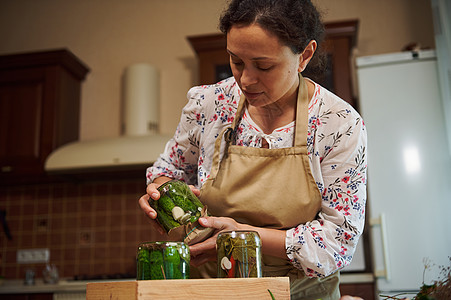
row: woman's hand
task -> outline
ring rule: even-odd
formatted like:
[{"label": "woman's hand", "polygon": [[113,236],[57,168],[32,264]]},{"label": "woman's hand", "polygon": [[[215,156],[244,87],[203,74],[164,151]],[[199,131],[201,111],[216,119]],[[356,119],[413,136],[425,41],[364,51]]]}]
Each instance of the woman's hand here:
[{"label": "woman's hand", "polygon": [[142,196],[139,200],[139,204],[143,212],[152,220],[152,224],[159,233],[161,235],[165,234],[164,230],[155,220],[157,216],[157,212],[150,206],[149,201],[155,201],[160,198],[160,194],[157,188],[164,183],[172,179],[168,177],[158,177],[151,183],[147,186],[146,190],[146,194]]},{"label": "woman's hand", "polygon": [[160,184],[152,183],[147,186],[146,190],[146,194],[142,196],[139,200],[139,204],[141,208],[146,215],[152,219],[155,219],[157,214],[155,210],[150,206],[149,201],[150,199],[157,200],[159,199],[160,195],[159,190],[158,192],[157,188]]},{"label": "woman's hand", "polygon": [[[151,219],[151,223],[154,228],[160,235],[164,235],[165,233],[164,229],[160,226],[158,222],[155,221],[156,217],[157,217],[157,213],[148,203],[151,198],[152,197],[148,194],[144,194],[146,195],[141,196],[139,200],[139,204],[141,208],[147,216]],[[156,197],[159,198],[159,192]]]},{"label": "woman's hand", "polygon": [[209,261],[213,261],[217,259],[216,250],[216,239],[220,232],[226,231],[239,230],[249,230],[250,226],[238,223],[234,219],[226,217],[204,217],[199,219],[199,223],[204,227],[214,228],[215,230],[212,236],[206,240],[200,243],[195,244],[190,246],[191,264],[196,267],[201,265]]}]

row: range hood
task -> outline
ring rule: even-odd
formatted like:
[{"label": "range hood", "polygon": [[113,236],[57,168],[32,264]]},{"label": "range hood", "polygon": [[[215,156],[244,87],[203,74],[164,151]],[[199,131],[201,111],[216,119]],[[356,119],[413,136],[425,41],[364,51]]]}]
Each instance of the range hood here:
[{"label": "range hood", "polygon": [[159,85],[158,72],[153,66],[146,64],[134,64],[125,69],[123,78],[124,98],[124,110],[123,119],[124,135],[118,137],[68,143],[57,149],[49,155],[45,163],[45,170],[49,173],[82,173],[87,171],[106,170],[117,170],[140,166],[150,166],[164,150],[166,143],[171,139],[172,135],[163,135],[158,133],[159,107]]},{"label": "range hood", "polygon": [[70,143],[63,146],[50,154],[45,164],[45,170],[50,173],[76,173],[93,170],[120,169],[124,169],[135,166],[150,166],[159,156],[163,151],[166,143],[173,136],[159,135],[147,135],[145,136],[123,136],[118,138],[114,138]]}]

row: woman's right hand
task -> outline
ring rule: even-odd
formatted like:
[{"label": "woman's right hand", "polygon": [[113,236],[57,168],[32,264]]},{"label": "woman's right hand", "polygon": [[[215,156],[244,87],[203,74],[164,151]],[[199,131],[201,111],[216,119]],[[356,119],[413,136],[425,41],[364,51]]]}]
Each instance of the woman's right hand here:
[{"label": "woman's right hand", "polygon": [[154,183],[152,183],[147,186],[146,190],[146,194],[143,195],[139,200],[139,204],[141,208],[146,215],[152,219],[156,219],[157,214],[155,210],[150,206],[149,201],[150,199],[157,200],[159,199],[160,195],[158,190],[157,189],[158,185]]},{"label": "woman's right hand", "polygon": [[[140,207],[143,211],[150,219],[155,220],[157,216],[157,212],[150,206],[149,201],[154,201],[159,200],[160,194],[157,188],[162,184],[172,179],[168,177],[158,177],[151,183],[147,186],[146,190],[146,194],[140,197],[139,202]],[[159,232],[160,234],[164,234],[165,232],[161,226],[156,222],[151,222],[156,225],[155,227]]]}]

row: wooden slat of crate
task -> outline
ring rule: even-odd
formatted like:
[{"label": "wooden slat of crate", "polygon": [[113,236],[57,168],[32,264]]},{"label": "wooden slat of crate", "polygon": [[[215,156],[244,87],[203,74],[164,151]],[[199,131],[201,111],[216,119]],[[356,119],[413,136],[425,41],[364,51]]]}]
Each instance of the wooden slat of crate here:
[{"label": "wooden slat of crate", "polygon": [[179,300],[194,299],[198,300],[225,299],[237,299],[241,300],[246,299],[271,300],[271,292],[276,300],[290,299],[289,277],[264,277],[266,278],[226,279],[200,279],[178,280],[163,280],[143,281],[92,283],[87,283],[87,300],[93,300],[114,299],[137,300],[150,299]]},{"label": "wooden slat of crate", "polygon": [[103,282],[87,283],[86,299],[106,299],[137,300],[137,281],[125,281],[123,282]]}]

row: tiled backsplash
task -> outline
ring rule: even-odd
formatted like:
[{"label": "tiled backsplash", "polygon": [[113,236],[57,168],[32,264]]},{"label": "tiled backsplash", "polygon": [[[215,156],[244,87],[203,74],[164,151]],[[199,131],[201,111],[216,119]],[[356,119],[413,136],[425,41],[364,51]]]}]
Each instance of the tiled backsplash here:
[{"label": "tiled backsplash", "polygon": [[156,232],[138,205],[138,199],[145,191],[145,180],[119,180],[104,182],[43,184],[26,186],[0,188],[0,210],[6,210],[6,217],[13,240],[9,240],[0,228],[0,274],[9,279],[24,279],[26,269],[33,268],[38,278],[42,276],[42,270],[46,264],[16,264],[16,253],[18,249],[50,248],[50,263],[55,264],[59,271],[60,277],[72,277],[76,275],[90,275],[127,273],[135,274],[135,257],[138,244],[144,241],[164,240],[165,239]]}]

